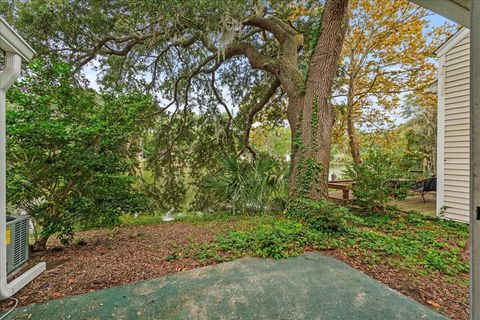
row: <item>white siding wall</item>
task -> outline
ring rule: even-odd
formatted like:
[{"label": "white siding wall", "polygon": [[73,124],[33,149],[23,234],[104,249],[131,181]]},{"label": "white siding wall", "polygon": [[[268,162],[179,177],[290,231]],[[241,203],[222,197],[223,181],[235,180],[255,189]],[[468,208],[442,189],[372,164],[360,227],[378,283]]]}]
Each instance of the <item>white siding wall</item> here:
[{"label": "white siding wall", "polygon": [[439,77],[439,81],[444,80],[443,86],[439,82],[439,109],[444,103],[443,110],[439,111],[444,119],[444,126],[439,131],[443,129],[444,139],[443,156],[443,167],[439,171],[439,188],[443,187],[443,191],[438,195],[443,198],[443,204],[440,198],[436,205],[445,206],[445,218],[465,222],[469,222],[469,161],[470,157],[469,134],[470,121],[469,116],[470,101],[469,88],[470,79],[469,64],[469,38],[468,34],[440,57],[441,64],[439,72],[444,72],[443,76]]}]

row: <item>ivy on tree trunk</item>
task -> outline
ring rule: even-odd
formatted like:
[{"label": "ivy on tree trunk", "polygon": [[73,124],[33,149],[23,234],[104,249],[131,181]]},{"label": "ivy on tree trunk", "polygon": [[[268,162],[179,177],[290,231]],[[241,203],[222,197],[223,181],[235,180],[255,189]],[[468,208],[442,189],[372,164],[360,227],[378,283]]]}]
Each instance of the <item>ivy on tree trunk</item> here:
[{"label": "ivy on tree trunk", "polygon": [[321,32],[309,64],[308,73],[305,85],[305,93],[300,99],[293,99],[299,103],[288,107],[296,109],[296,116],[290,119],[290,126],[297,129],[292,130],[292,167],[290,181],[290,191],[291,197],[306,197],[314,199],[328,198],[328,175],[330,159],[332,129],[335,118],[335,112],[330,102],[333,80],[335,76],[348,20],[348,0],[338,0],[336,1],[327,1],[322,19]]}]

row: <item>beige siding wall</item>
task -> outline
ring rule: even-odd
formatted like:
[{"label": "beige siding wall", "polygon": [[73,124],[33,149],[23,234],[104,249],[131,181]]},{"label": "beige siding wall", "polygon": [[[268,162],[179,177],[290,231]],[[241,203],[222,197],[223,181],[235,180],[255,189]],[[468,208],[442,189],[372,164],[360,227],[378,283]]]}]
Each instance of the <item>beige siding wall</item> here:
[{"label": "beige siding wall", "polygon": [[469,218],[469,161],[470,157],[469,144],[469,108],[470,104],[469,87],[470,80],[469,65],[469,37],[467,36],[451,49],[445,53],[445,82],[444,86],[445,98],[445,128],[444,163],[444,206],[446,206],[445,217],[451,219],[464,222],[468,222]]}]

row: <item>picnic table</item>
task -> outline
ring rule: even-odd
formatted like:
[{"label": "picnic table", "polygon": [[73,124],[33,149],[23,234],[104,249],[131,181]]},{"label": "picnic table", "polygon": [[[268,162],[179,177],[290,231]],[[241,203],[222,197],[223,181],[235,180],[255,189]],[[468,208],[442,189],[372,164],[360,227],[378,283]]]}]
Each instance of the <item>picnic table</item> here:
[{"label": "picnic table", "polygon": [[328,188],[331,189],[342,190],[342,199],[345,200],[349,200],[350,191],[357,181],[353,180],[337,180],[335,181],[329,181],[328,184]]}]

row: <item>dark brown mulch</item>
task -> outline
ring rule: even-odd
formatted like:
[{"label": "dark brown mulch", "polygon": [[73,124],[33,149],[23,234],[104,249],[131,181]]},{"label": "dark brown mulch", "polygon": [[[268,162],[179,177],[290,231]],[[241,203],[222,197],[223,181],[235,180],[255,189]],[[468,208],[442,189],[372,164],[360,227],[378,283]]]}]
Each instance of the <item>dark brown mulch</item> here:
[{"label": "dark brown mulch", "polygon": [[[47,271],[43,273],[36,279],[15,295],[21,306],[59,298],[64,296],[78,294],[161,276],[199,267],[203,264],[193,257],[183,256],[179,249],[193,243],[199,244],[211,241],[216,233],[231,228],[231,223],[227,222],[220,223],[207,223],[196,225],[177,222],[147,226],[135,226],[89,231],[77,234],[77,240],[70,246],[63,248],[57,243],[51,244],[47,252],[32,254],[30,264],[45,260],[47,264]],[[11,305],[10,301],[0,302],[0,310],[7,310]]]},{"label": "dark brown mulch", "polygon": [[[406,270],[400,270],[389,265],[380,263],[373,265],[369,265],[365,263],[366,259],[361,254],[352,252],[346,253],[343,249],[323,252],[347,263],[356,269],[361,271],[393,289],[415,300],[436,310],[452,319],[465,320],[469,318],[468,313],[468,287],[457,283],[452,283],[446,282],[442,276],[437,272],[432,272],[424,276],[414,272]],[[464,283],[468,281],[468,275],[465,275]]]}]

